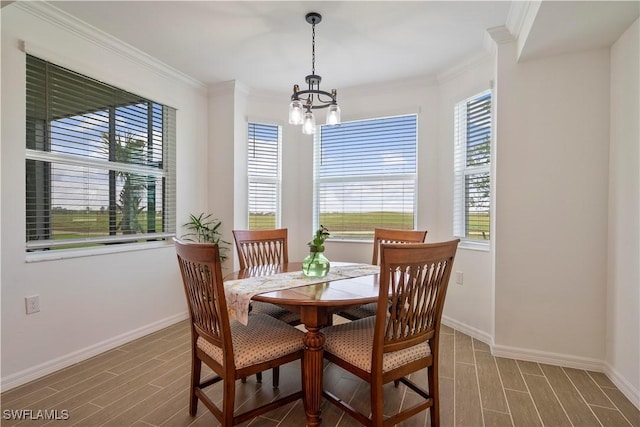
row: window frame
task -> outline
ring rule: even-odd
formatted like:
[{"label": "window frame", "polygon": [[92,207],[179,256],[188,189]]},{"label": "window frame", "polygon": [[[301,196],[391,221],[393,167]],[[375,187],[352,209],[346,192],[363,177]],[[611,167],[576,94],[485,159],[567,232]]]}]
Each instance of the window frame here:
[{"label": "window frame", "polygon": [[[413,116],[415,121],[415,163],[413,173],[379,174],[345,175],[338,177],[321,178],[319,168],[319,159],[321,155],[322,145],[322,132],[324,128],[335,126],[322,124],[317,127],[313,140],[313,215],[312,222],[314,231],[320,227],[320,196],[321,184],[335,182],[354,183],[370,181],[380,181],[382,176],[385,181],[403,182],[408,179],[412,181],[413,186],[412,197],[412,229],[416,229],[418,218],[418,164],[419,158],[418,154],[419,142],[418,128],[419,126],[419,114],[412,112],[381,116],[360,118],[342,122],[342,124],[381,120]],[[369,242],[373,241],[373,228],[371,234],[361,238],[355,237],[338,237],[333,234],[327,240],[345,242]],[[384,224],[378,224],[373,227],[384,227]]]},{"label": "window frame", "polygon": [[[465,247],[470,249],[489,250],[491,242],[491,221],[493,201],[492,187],[493,183],[492,162],[494,131],[494,98],[492,89],[488,89],[455,103],[454,107],[453,168],[453,236],[461,239],[461,247]],[[490,99],[489,123],[490,127],[489,153],[487,162],[480,165],[467,166],[467,135],[468,129],[466,117],[468,104],[488,95]],[[468,207],[466,201],[467,194],[466,187],[467,177],[481,174],[488,174],[488,206],[486,211],[488,216],[489,238],[485,239],[474,238],[467,235]]]},{"label": "window frame", "polygon": [[[27,262],[123,252],[167,246],[176,233],[176,109],[129,92],[114,85],[102,82],[86,74],[78,72],[36,55],[27,53],[26,59],[28,71],[29,56],[45,66],[44,78],[49,80],[48,67],[54,67],[59,75],[75,79],[79,85],[85,82],[112,90],[116,93],[127,93],[140,104],[146,104],[147,135],[142,140],[147,147],[156,138],[149,135],[159,123],[161,127],[161,154],[154,163],[151,159],[151,149],[145,156],[147,160],[142,164],[134,160],[130,162],[119,162],[110,154],[105,159],[86,154],[73,153],[74,149],[61,144],[56,151],[51,151],[51,140],[53,132],[55,122],[66,118],[90,116],[90,110],[78,111],[76,115],[54,117],[47,114],[42,117],[26,115],[27,128],[31,120],[36,127],[41,120],[44,135],[33,140],[26,134],[25,139],[25,174],[29,173],[29,161],[35,169],[44,168],[49,177],[34,184],[44,195],[44,205],[34,208],[30,203],[29,184],[25,182],[25,252]],[[50,238],[56,227],[51,219],[54,211],[54,187],[60,189],[60,181],[56,182],[51,177],[53,165],[59,165],[61,176],[72,177],[74,168],[81,168],[87,173],[94,171],[131,174],[136,180],[145,179],[146,195],[144,212],[158,212],[162,217],[162,230],[156,231],[154,227],[138,233],[126,234],[121,229],[112,235],[111,227],[95,237],[84,236],[61,239]],[[27,107],[49,109],[51,105],[66,105],[71,99],[63,91],[62,95],[41,105],[36,97],[33,102],[26,100]],[[116,130],[115,120],[120,120],[117,110],[125,105],[106,104],[96,105],[97,111],[115,111],[108,117],[109,133]],[[35,216],[46,216],[44,239],[37,237],[40,232],[35,228],[35,239],[30,238],[28,222]],[[88,183],[83,183],[96,191],[104,191],[105,184],[100,182]],[[80,142],[77,146],[90,151],[92,146]],[[82,131],[72,135],[82,140],[86,134]],[[154,209],[150,210],[147,204],[155,200]],[[107,202],[106,211],[111,209],[111,202]],[[161,213],[156,210],[157,206],[163,207]],[[151,196],[149,191],[160,191]],[[42,90],[49,91],[46,83]],[[42,140],[42,146],[38,146],[38,139]],[[42,166],[36,166],[35,162],[42,162]],[[159,122],[155,121],[154,117],[160,117]],[[107,153],[112,153],[110,144]],[[30,142],[36,146],[28,148]],[[158,145],[152,144],[156,150]]]},{"label": "window frame", "polygon": [[[254,230],[258,230],[263,228],[251,228],[251,211],[250,207],[251,201],[251,183],[275,184],[276,199],[275,204],[275,221],[274,228],[280,228],[282,223],[282,144],[282,136],[283,132],[282,125],[258,120],[248,120],[247,125],[247,216],[247,229]],[[249,161],[252,139],[251,140],[250,125],[259,126],[264,126],[273,127],[277,129],[278,138],[277,143],[277,154],[276,178],[257,175],[251,175],[249,165]]]}]

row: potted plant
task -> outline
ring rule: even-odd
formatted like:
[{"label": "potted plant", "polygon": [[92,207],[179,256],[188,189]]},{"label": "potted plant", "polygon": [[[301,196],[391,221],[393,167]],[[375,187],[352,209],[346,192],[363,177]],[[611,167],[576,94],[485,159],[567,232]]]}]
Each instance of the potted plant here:
[{"label": "potted plant", "polygon": [[219,231],[222,223],[218,218],[212,218],[212,214],[206,214],[202,213],[198,216],[191,214],[189,222],[182,225],[191,231],[180,238],[188,241],[192,241],[202,243],[213,243],[218,244],[219,248],[221,262],[227,259],[226,252],[228,251],[230,243],[222,239],[222,235]]},{"label": "potted plant", "polygon": [[323,254],[325,249],[324,244],[325,240],[330,236],[328,229],[320,224],[320,228],[316,231],[312,240],[308,242],[309,250],[309,254],[303,261],[302,270],[304,275],[311,277],[323,277],[329,272],[330,266],[330,262]]}]

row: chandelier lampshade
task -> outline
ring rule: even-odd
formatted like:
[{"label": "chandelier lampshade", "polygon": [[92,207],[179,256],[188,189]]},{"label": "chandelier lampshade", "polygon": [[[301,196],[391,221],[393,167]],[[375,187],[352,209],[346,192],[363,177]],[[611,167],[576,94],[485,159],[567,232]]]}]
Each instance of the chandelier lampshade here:
[{"label": "chandelier lampshade", "polygon": [[327,114],[326,123],[328,125],[335,125],[340,124],[341,120],[340,114],[341,115],[340,107],[336,104],[331,104],[329,107]]},{"label": "chandelier lampshade", "polygon": [[310,111],[307,111],[304,115],[304,119],[302,125],[302,132],[305,134],[312,135],[315,133],[316,125],[314,114]]},{"label": "chandelier lampshade", "polygon": [[289,123],[295,125],[299,125],[303,124],[304,116],[304,110],[303,103],[298,99],[294,100],[290,103],[289,110]]}]

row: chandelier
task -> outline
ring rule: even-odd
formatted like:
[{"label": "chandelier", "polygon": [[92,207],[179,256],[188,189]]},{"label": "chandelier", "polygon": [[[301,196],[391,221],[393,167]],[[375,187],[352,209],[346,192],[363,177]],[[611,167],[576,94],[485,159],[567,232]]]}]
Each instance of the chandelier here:
[{"label": "chandelier", "polygon": [[302,133],[311,135],[315,133],[316,123],[313,111],[314,109],[328,108],[326,120],[326,125],[335,125],[340,124],[340,109],[337,103],[337,93],[336,89],[332,89],[331,93],[319,89],[322,76],[315,74],[315,25],[321,22],[322,17],[319,13],[311,12],[305,16],[306,21],[312,25],[312,69],[311,74],[306,76],[305,80],[309,88],[301,91],[298,85],[294,85],[289,108],[289,124],[302,125]]}]

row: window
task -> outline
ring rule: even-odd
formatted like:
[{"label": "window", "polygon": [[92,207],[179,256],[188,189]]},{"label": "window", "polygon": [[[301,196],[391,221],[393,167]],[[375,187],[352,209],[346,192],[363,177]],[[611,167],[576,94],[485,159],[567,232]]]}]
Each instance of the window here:
[{"label": "window", "polygon": [[26,250],[33,251],[108,245],[163,239],[175,235],[175,110],[31,56],[27,56],[26,97]]},{"label": "window", "polygon": [[314,228],[321,224],[328,228],[332,238],[367,239],[372,238],[374,228],[414,229],[415,219],[417,115],[400,116],[342,123],[338,126],[321,126],[315,141],[314,166]]},{"label": "window", "polygon": [[455,113],[454,192],[454,236],[465,239],[488,242],[490,238],[490,207],[491,203],[490,190],[490,161],[492,130],[491,99],[491,92],[487,91],[456,104]]},{"label": "window", "polygon": [[248,209],[249,213],[248,224],[250,230],[269,229],[278,228],[280,224],[280,156],[281,136],[280,127],[276,125],[249,123],[248,128]]}]

